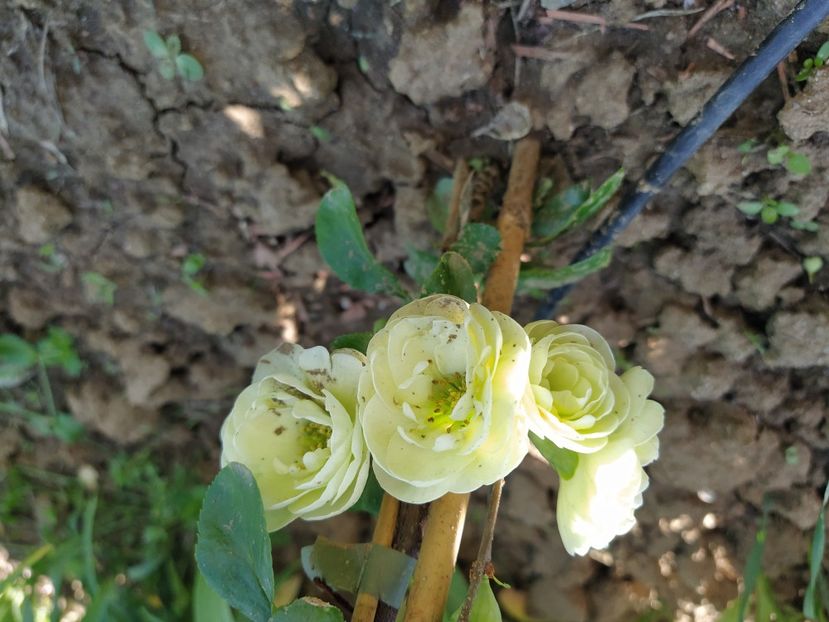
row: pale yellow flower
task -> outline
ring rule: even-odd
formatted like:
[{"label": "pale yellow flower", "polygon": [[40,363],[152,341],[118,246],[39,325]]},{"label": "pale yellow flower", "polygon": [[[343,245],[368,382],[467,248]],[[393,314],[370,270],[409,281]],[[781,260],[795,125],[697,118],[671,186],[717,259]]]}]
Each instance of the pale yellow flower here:
[{"label": "pale yellow flower", "polygon": [[615,363],[612,351],[602,336],[591,328],[581,325],[562,325],[549,319],[530,323],[525,329],[533,345],[529,376],[532,393],[537,408],[531,415],[530,428],[537,435],[547,439],[560,447],[581,453],[590,453],[600,450],[607,444],[608,438],[626,417],[630,406],[630,397],[627,388],[615,373]]},{"label": "pale yellow flower", "polygon": [[636,367],[625,372],[621,378],[631,397],[629,414],[611,435],[602,449],[591,454],[581,454],[573,477],[561,480],[557,502],[557,522],[564,545],[569,553],[583,555],[591,548],[605,548],[614,537],[627,533],[635,524],[634,512],[642,503],[642,494],[649,484],[648,477],[643,468],[658,457],[659,445],[657,434],[664,424],[664,409],[657,402],[646,399],[653,388],[653,377],[642,368]]},{"label": "pale yellow flower", "polygon": [[221,429],[222,449],[221,463],[238,462],[248,467],[256,480],[263,499],[268,530],[275,531],[298,517],[308,520],[323,519],[345,511],[356,502],[364,489],[368,474],[369,458],[359,421],[356,417],[356,387],[364,362],[364,355],[352,350],[338,350],[331,354],[323,347],[304,349],[298,345],[286,344],[262,357],[255,371],[252,384],[241,393]]},{"label": "pale yellow flower", "polygon": [[525,331],[510,317],[449,295],[435,295],[409,303],[393,314],[386,326],[375,335],[368,346],[367,363],[359,384],[359,412],[367,443],[373,458],[374,471],[381,486],[396,498],[409,503],[425,503],[450,492],[465,493],[502,478],[518,465],[528,451],[527,406],[525,399],[530,350]]}]

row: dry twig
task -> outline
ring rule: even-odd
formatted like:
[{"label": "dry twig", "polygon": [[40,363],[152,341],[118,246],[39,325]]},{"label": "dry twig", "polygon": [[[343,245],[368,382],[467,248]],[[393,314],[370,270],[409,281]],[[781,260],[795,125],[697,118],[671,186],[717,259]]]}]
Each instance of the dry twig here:
[{"label": "dry twig", "polygon": [[708,37],[706,40],[706,46],[713,51],[730,60],[735,60],[735,55],[726,48],[715,39],[712,37]]},{"label": "dry twig", "polygon": [[735,0],[719,0],[709,8],[705,12],[693,26],[689,31],[686,39],[689,40],[695,36],[702,28],[705,24],[721,12],[733,6]]},{"label": "dry twig", "polygon": [[600,16],[569,11],[557,10],[548,10],[547,15],[538,18],[539,23],[550,24],[557,20],[579,23],[598,25],[603,30],[610,26],[645,31],[650,30],[648,26],[636,23],[616,24],[609,24],[605,18]]}]

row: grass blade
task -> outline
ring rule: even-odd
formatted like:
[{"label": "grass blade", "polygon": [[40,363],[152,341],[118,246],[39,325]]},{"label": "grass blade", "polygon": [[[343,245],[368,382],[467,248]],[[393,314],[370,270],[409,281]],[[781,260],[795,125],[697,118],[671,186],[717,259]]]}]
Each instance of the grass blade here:
[{"label": "grass blade", "polygon": [[818,605],[817,600],[817,589],[818,578],[821,570],[825,547],[825,514],[827,503],[829,500],[829,484],[828,482],[824,492],[822,505],[815,528],[810,554],[810,580],[804,596],[803,607],[803,614],[810,619],[815,619],[817,616]]}]

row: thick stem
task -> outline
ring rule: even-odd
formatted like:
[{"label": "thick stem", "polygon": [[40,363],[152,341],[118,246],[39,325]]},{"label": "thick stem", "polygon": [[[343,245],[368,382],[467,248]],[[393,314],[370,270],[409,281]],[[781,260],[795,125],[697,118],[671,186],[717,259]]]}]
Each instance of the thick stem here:
[{"label": "thick stem", "polygon": [[[429,512],[420,553],[406,604],[404,622],[439,622],[442,617],[459,547],[469,499],[469,494],[448,494],[432,503]],[[534,138],[525,138],[515,145],[507,189],[498,223],[502,241],[502,247],[487,278],[483,298],[486,307],[509,314],[511,310],[524,243],[530,230],[534,183],[540,155],[540,142]],[[489,510],[497,514],[497,504]],[[489,543],[490,551],[492,538],[490,533]],[[491,522],[494,531],[494,515]],[[497,495],[500,500],[500,490]]]},{"label": "thick stem", "polygon": [[463,530],[469,498],[469,494],[457,494],[449,493],[433,502],[430,507],[418,561],[406,601],[404,622],[439,622],[442,618]]},{"label": "thick stem", "polygon": [[[486,280],[483,298],[484,305],[507,314],[511,312],[523,248],[530,233],[532,214],[532,202],[536,176],[540,155],[540,143],[535,138],[525,138],[517,144],[514,152],[507,189],[498,221],[498,226],[502,241],[502,248]],[[471,609],[481,581],[489,572],[495,527],[504,483],[503,478],[494,484],[491,490],[487,517],[476,560],[471,567],[469,588],[458,622],[468,622]]]},{"label": "thick stem", "polygon": [[[388,547],[392,545],[394,539],[396,523],[400,504],[398,500],[390,495],[385,494],[382,501],[380,510],[372,539],[372,543]],[[378,599],[376,595],[360,592],[357,597],[351,622],[373,622],[378,605]]]}]

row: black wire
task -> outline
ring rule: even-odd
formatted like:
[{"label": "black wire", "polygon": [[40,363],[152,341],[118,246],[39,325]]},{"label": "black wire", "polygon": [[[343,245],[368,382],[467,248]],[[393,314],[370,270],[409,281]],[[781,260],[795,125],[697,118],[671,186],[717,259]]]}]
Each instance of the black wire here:
[{"label": "black wire", "polygon": [[[683,166],[765,79],[783,59],[829,15],[829,0],[801,0],[789,16],[782,21],[768,36],[759,47],[756,53],[743,62],[705,105],[695,119],[676,136],[656,162],[650,167],[639,184],[622,198],[618,209],[590,238],[572,260],[570,264],[585,260],[611,243],[643,209],[650,199],[662,189],[679,168]],[[572,288],[571,284],[551,290],[546,300],[536,312],[536,319],[550,318],[557,305]]]}]

